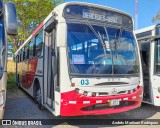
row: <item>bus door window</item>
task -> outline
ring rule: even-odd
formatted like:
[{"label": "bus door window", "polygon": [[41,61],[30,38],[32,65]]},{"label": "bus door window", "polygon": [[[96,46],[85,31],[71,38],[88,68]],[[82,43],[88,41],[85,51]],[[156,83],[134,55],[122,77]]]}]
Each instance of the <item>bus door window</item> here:
[{"label": "bus door window", "polygon": [[35,55],[33,54],[34,52],[33,53],[34,47],[34,42],[32,40],[29,44],[29,59],[30,59]]},{"label": "bus door window", "polygon": [[43,51],[43,31],[41,30],[35,38],[35,43],[36,41],[35,46],[35,56],[37,56],[37,57],[42,55],[43,53],[42,49]]},{"label": "bus door window", "polygon": [[142,52],[141,50],[142,62],[143,73],[144,79],[144,84],[145,88],[144,89],[144,100],[149,101],[150,99],[150,93],[149,78],[150,74],[149,70],[150,64],[150,41],[144,41],[146,42],[141,42],[141,46]]},{"label": "bus door window", "polygon": [[160,74],[160,39],[158,39],[157,41],[156,39],[155,48],[155,55],[156,53],[155,58],[156,56],[155,63],[155,72],[156,74]]}]

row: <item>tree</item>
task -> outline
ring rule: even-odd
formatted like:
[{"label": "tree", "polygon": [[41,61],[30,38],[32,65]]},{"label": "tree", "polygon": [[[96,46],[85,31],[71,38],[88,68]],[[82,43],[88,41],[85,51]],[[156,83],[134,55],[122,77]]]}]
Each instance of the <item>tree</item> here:
[{"label": "tree", "polygon": [[156,22],[160,21],[160,11],[158,11],[156,15],[156,16],[153,17],[152,22]]},{"label": "tree", "polygon": [[55,7],[59,4],[63,2],[63,0],[5,0],[7,1],[11,1],[15,3],[17,9],[18,21],[18,35],[14,37],[10,36],[8,40],[10,42],[12,42],[12,44],[14,51],[18,49],[19,45],[23,44],[23,43],[35,29],[45,18],[53,9]]}]

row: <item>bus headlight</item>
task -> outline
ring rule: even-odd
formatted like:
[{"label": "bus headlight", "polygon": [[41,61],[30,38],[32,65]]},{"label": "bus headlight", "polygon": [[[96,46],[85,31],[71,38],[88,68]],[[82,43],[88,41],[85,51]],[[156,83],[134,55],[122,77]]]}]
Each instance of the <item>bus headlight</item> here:
[{"label": "bus headlight", "polygon": [[3,92],[2,90],[0,93],[0,106],[4,104],[5,94],[4,90]]}]

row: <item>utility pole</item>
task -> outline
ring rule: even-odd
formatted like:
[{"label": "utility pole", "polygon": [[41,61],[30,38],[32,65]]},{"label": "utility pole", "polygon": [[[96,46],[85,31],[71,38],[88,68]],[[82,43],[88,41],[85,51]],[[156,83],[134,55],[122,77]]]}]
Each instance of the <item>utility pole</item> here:
[{"label": "utility pole", "polygon": [[135,0],[135,30],[139,29],[138,28],[138,0]]}]

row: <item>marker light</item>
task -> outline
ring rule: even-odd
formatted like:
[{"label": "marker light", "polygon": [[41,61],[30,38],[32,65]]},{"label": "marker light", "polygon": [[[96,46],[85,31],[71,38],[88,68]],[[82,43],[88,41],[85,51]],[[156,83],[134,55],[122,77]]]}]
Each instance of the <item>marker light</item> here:
[{"label": "marker light", "polygon": [[86,91],[84,91],[83,95],[87,96],[88,92]]},{"label": "marker light", "polygon": [[92,95],[94,98],[96,96],[96,92],[93,92]]},{"label": "marker light", "polygon": [[128,90],[128,94],[132,93],[131,92],[131,90]]},{"label": "marker light", "polygon": [[75,83],[72,83],[71,86],[74,87],[75,87]]},{"label": "marker light", "polygon": [[77,88],[75,89],[76,93],[79,93],[79,89]]},{"label": "marker light", "polygon": [[135,90],[137,89],[133,89],[133,92],[137,91]]}]

